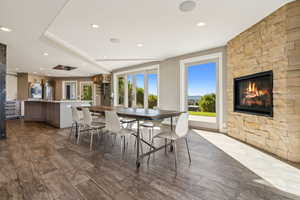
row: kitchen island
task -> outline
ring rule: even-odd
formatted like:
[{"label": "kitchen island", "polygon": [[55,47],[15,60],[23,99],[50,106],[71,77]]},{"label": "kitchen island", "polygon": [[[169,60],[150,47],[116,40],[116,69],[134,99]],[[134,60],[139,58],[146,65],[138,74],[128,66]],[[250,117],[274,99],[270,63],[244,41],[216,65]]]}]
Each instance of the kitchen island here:
[{"label": "kitchen island", "polygon": [[71,107],[73,106],[77,107],[78,106],[86,106],[90,105],[90,102],[86,101],[75,101],[77,100],[72,101],[64,100],[60,101],[46,100],[28,100],[24,102],[24,121],[29,122],[44,122],[57,128],[68,128],[72,126],[72,114]]}]

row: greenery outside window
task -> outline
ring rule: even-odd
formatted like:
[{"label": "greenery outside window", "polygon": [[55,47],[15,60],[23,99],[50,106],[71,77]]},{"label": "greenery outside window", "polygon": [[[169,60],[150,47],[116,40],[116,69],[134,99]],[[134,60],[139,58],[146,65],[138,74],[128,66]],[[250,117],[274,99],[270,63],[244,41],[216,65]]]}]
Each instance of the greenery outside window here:
[{"label": "greenery outside window", "polygon": [[121,73],[116,73],[114,76],[115,86],[114,91],[116,95],[115,96],[114,105],[121,105],[126,107],[141,108],[150,108],[152,109],[158,107],[159,100],[158,96],[159,84],[159,75],[158,66],[151,66],[146,69],[138,71],[132,71]]},{"label": "greenery outside window", "polygon": [[80,82],[81,88],[81,100],[88,101],[93,101],[93,83],[89,81],[87,82]]},{"label": "greenery outside window", "polygon": [[125,93],[125,89],[124,85],[125,85],[124,77],[118,77],[118,104],[120,105],[124,105]]}]

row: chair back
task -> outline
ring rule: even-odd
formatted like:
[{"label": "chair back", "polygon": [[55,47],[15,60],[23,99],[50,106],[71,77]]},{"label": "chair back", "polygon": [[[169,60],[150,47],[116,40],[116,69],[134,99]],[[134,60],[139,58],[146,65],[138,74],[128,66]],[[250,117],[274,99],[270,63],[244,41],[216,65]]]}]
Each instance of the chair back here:
[{"label": "chair back", "polygon": [[83,115],[83,121],[84,125],[89,126],[93,125],[92,124],[92,120],[93,122],[92,116],[88,108],[84,108],[82,109]]},{"label": "chair back", "polygon": [[189,131],[188,117],[189,117],[188,113],[182,113],[179,117],[177,121],[176,127],[175,130],[176,135],[180,137],[184,137]]},{"label": "chair back", "polygon": [[105,111],[105,126],[108,131],[111,131],[111,118],[110,113],[111,115],[110,111]]},{"label": "chair back", "polygon": [[77,122],[77,124],[80,120],[79,112],[76,107],[73,106],[71,107],[72,111],[72,120],[73,122]]},{"label": "chair back", "polygon": [[120,120],[116,112],[117,111],[105,111],[105,116],[106,128],[110,131],[116,133],[120,131],[121,129],[121,125]]}]

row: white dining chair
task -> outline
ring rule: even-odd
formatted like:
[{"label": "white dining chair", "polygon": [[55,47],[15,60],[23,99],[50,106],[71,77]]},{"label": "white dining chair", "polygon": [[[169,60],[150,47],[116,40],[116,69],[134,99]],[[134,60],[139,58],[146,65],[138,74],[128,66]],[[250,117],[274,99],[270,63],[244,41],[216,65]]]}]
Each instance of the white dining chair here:
[{"label": "white dining chair", "polygon": [[126,147],[126,136],[130,136],[135,133],[134,132],[132,129],[126,128],[123,127],[117,114],[115,111],[105,111],[106,122],[106,126],[105,129],[108,133],[117,137],[118,135],[121,139],[121,153],[124,154]]},{"label": "white dining chair", "polygon": [[84,132],[86,132],[90,134],[90,150],[92,150],[93,142],[93,138],[95,134],[98,134],[99,137],[100,131],[100,130],[104,128],[105,127],[105,123],[95,122],[94,123],[92,115],[87,107],[82,109],[83,115],[83,120],[82,127],[82,131],[79,132],[77,138],[77,144],[79,144],[81,134]]},{"label": "white dining chair", "polygon": [[[69,136],[70,139],[73,135],[77,135],[80,130],[81,127],[83,123],[83,121],[77,108],[73,106],[71,107],[72,115],[72,123],[71,130]],[[75,128],[75,132],[74,130]]]},{"label": "white dining chair", "polygon": [[[173,145],[174,148],[173,148],[175,155],[175,167],[177,171],[177,148],[176,141],[180,139],[184,139],[185,141],[188,154],[189,158],[189,162],[191,163],[191,159],[190,152],[187,139],[187,135],[189,131],[188,118],[189,117],[188,113],[182,113],[179,117],[176,124],[175,131],[163,131],[154,136],[153,137],[151,142],[152,146],[155,138],[159,138],[171,141]],[[149,153],[148,160],[148,164],[150,159],[150,155]]]}]

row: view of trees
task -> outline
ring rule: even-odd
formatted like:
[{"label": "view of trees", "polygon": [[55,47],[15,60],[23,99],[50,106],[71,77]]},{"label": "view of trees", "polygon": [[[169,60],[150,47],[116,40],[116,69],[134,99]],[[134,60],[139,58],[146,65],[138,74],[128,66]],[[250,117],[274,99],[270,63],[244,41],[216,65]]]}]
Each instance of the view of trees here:
[{"label": "view of trees", "polygon": [[[210,115],[210,113],[215,113],[216,111],[216,94],[214,93],[209,93],[211,94],[206,94],[202,96],[189,96],[188,99],[188,110],[189,110],[191,115],[201,115],[206,116]],[[216,114],[212,115],[214,116]]]},{"label": "view of trees", "polygon": [[199,101],[198,102],[199,107],[202,112],[216,112],[216,94],[214,93],[210,93],[212,94],[207,94],[201,97]]},{"label": "view of trees", "polygon": [[124,84],[124,79],[123,77],[119,77],[118,80],[118,102],[120,105],[124,104],[125,91]]},{"label": "view of trees", "polygon": [[[125,92],[124,83],[124,79],[123,77],[119,77],[118,80],[118,102],[121,106],[122,105],[124,104]],[[136,88],[136,103],[137,107],[144,107],[144,89],[142,88]],[[153,108],[157,106],[157,95],[151,94],[149,94],[148,97],[148,108]],[[128,83],[128,107],[132,107],[133,97],[133,84],[129,82]]]},{"label": "view of trees", "polygon": [[137,107],[144,107],[144,89],[142,88],[136,88],[136,103]]},{"label": "view of trees", "polygon": [[150,94],[148,97],[148,107],[152,109],[157,106],[157,95]]},{"label": "view of trees", "polygon": [[83,92],[82,96],[82,100],[92,100],[92,85],[84,85],[83,88],[82,94]]}]

